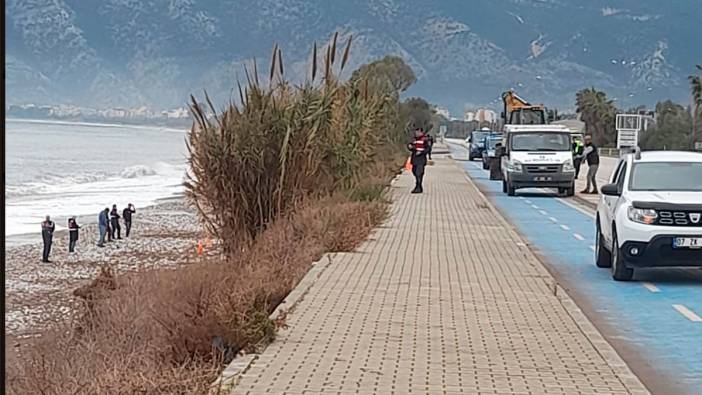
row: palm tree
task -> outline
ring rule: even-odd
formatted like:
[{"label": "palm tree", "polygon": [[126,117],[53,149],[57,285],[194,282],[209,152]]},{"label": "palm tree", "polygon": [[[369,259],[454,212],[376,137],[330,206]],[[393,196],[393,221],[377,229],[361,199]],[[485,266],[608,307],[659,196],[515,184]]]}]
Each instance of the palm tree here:
[{"label": "palm tree", "polygon": [[581,120],[585,123],[587,132],[591,134],[596,145],[606,145],[614,140],[614,125],[616,113],[616,109],[612,100],[608,100],[605,93],[597,90],[593,87],[579,91],[576,95],[576,110],[581,116]]},{"label": "palm tree", "polygon": [[[691,83],[693,104],[692,102],[693,132],[694,130],[693,136],[695,142],[702,142],[702,73],[700,75],[692,75],[688,77]],[[702,71],[702,65],[696,65],[697,68],[701,73]]]}]

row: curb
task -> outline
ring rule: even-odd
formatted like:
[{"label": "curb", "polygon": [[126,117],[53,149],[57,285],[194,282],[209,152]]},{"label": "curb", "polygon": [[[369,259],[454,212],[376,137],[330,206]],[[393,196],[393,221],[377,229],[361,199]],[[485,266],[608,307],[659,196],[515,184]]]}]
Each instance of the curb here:
[{"label": "curb", "polygon": [[[333,259],[336,253],[330,253],[324,255],[321,259],[313,263],[310,269],[296,286],[276,308],[269,316],[271,320],[276,321],[283,318],[289,313],[293,311],[297,305],[301,302],[323,272],[328,267],[333,263]],[[220,375],[211,385],[209,393],[214,394],[228,393],[232,391],[238,382],[238,380],[250,367],[258,358],[258,354],[237,355],[234,359],[222,372]]]},{"label": "curb", "polygon": [[592,202],[580,196],[579,197],[577,193],[573,196],[575,200],[576,200],[581,204],[590,208],[594,210],[597,210],[597,203]]},{"label": "curb", "polygon": [[[310,269],[295,287],[276,308],[269,316],[270,320],[277,321],[283,319],[297,307],[326,269],[333,264],[333,260],[337,253],[327,253],[317,261],[313,263]],[[210,386],[209,394],[215,394],[230,393],[237,385],[240,377],[248,371],[248,370],[257,359],[259,354],[237,355],[224,369],[219,376]],[[390,182],[390,187],[393,187],[396,182],[405,171],[404,168],[401,173],[395,176]]]},{"label": "curb", "polygon": [[637,376],[633,373],[625,362],[590,321],[565,290],[560,285],[556,284],[556,296],[560,303],[582,332],[616,375],[629,391],[633,395],[650,395],[650,393]]},{"label": "curb", "polygon": [[553,290],[553,294],[566,311],[578,328],[602,357],[618,378],[632,395],[652,395],[638,377],[634,374],[626,363],[584,314],[564,288],[559,285],[543,260],[530,246],[528,241],[505,217],[494,205],[492,201],[481,191],[468,174],[464,172],[456,160],[449,156],[454,165],[462,171],[467,182],[479,193],[483,201],[499,220],[507,226],[523,244],[523,248],[527,249],[539,263],[539,270],[542,274],[543,281]]}]

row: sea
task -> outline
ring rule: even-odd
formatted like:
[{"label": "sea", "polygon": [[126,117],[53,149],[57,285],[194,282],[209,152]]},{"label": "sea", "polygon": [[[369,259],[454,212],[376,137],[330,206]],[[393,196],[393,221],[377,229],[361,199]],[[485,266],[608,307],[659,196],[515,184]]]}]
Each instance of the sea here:
[{"label": "sea", "polygon": [[130,202],[138,209],[154,204],[157,200],[182,194],[187,166],[186,130],[182,130],[160,127],[6,119],[5,126],[6,148],[5,226],[6,236],[40,234],[40,224],[46,215],[53,216],[57,229],[65,229],[67,218],[74,215],[83,217],[93,215],[96,221],[100,210],[116,204],[120,211]]}]

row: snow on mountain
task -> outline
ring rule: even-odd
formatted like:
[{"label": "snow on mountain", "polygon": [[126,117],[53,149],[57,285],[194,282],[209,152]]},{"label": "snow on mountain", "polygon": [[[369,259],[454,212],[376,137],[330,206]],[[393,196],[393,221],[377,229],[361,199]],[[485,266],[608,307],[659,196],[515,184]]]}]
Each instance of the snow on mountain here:
[{"label": "snow on mountain", "polygon": [[347,71],[388,54],[402,56],[412,67],[420,80],[407,94],[421,95],[458,113],[466,102],[490,104],[503,89],[514,88],[531,100],[561,107],[572,107],[575,90],[592,85],[622,99],[622,105],[652,104],[661,99],[687,100],[689,93],[686,78],[702,55],[702,26],[699,22],[699,0],[677,0],[674,5],[652,0],[487,0],[430,2],[422,0],[106,0],[97,2],[80,0],[10,0],[6,3],[7,95],[9,103],[38,102],[138,106],[171,107],[184,105],[190,93],[200,94],[204,88],[219,102],[231,97],[237,78],[243,80],[243,66],[256,56],[260,70],[265,70],[274,41],[282,45],[287,76],[300,81],[308,76],[312,43],[325,44],[334,31],[339,31],[343,42],[353,34],[352,56]]}]

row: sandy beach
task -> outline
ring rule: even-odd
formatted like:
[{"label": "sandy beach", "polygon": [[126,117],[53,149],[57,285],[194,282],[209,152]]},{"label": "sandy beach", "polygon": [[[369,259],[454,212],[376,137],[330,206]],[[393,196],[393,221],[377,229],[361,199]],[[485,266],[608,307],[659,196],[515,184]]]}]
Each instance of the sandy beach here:
[{"label": "sandy beach", "polygon": [[[41,236],[37,235],[34,242],[28,244],[28,236],[19,237],[6,248],[5,333],[17,337],[31,336],[52,323],[71,318],[78,301],[72,294],[73,290],[90,282],[104,265],[110,265],[116,273],[146,270],[187,264],[203,258],[197,256],[196,244],[203,234],[195,213],[182,198],[162,200],[157,205],[138,210],[134,216],[130,237],[109,243],[103,248],[96,247],[98,233],[96,220],[79,223],[82,227],[75,254],[68,254],[68,231],[55,231],[49,265],[41,262],[42,243]],[[216,254],[216,245],[206,251],[207,255]]]}]

